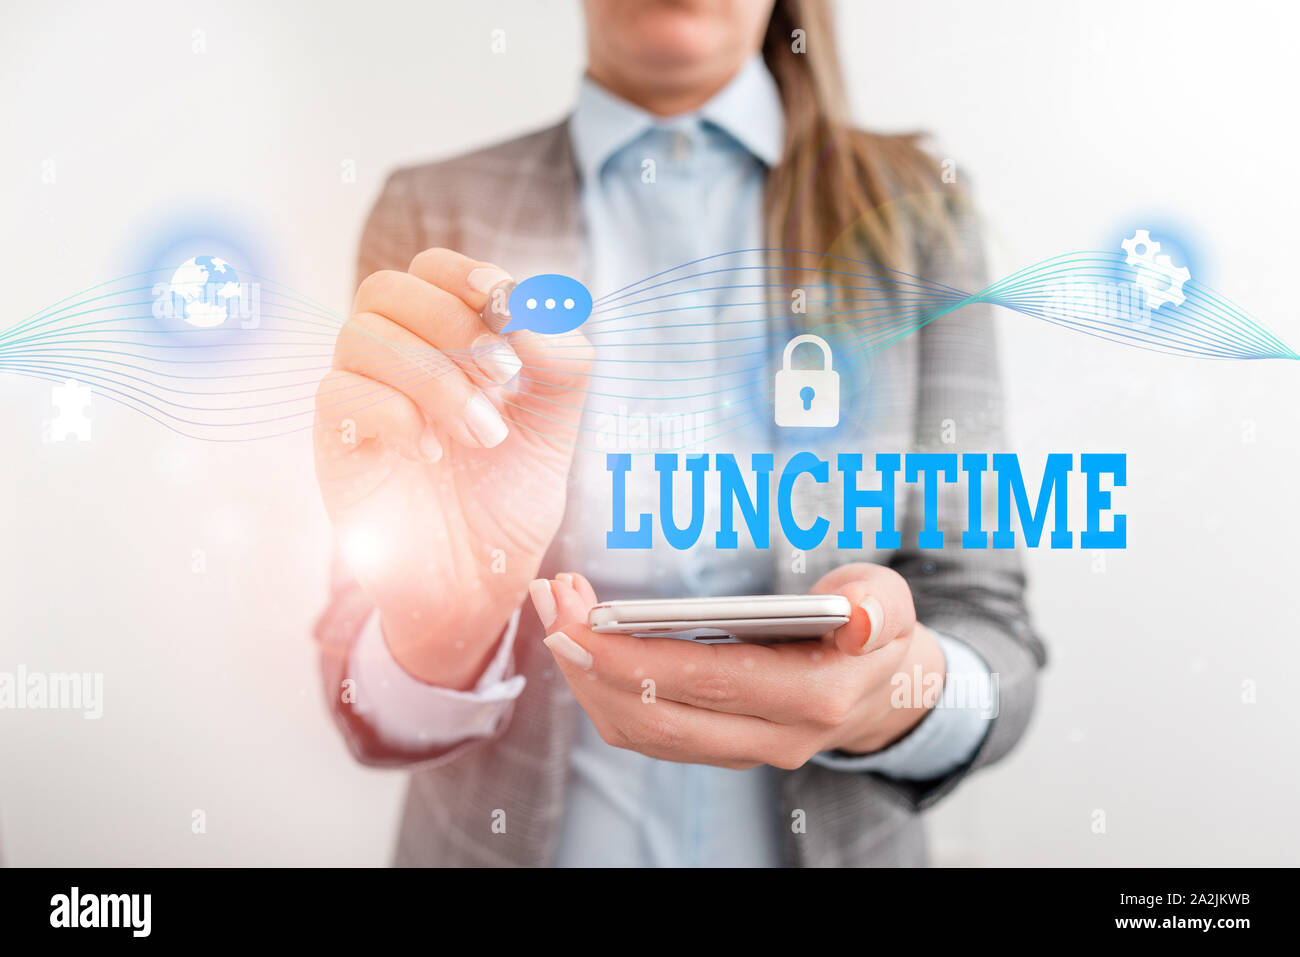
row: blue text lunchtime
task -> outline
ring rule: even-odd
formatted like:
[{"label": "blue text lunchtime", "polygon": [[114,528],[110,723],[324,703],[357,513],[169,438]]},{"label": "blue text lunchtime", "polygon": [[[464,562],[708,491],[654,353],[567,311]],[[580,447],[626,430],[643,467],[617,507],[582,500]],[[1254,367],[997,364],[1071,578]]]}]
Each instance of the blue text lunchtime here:
[{"label": "blue text lunchtime", "polygon": [[[1074,456],[1065,452],[1048,454],[1036,502],[1031,506],[1017,454],[943,453],[876,454],[877,488],[858,487],[864,456],[845,452],[836,456],[836,467],[843,477],[841,526],[834,541],[840,549],[862,549],[864,536],[858,529],[859,509],[880,509],[882,522],[873,542],[877,549],[897,549],[903,546],[896,525],[896,478],[901,468],[906,483],[922,483],[924,519],[915,547],[935,550],[952,544],[938,527],[938,483],[957,483],[959,470],[965,474],[967,489],[966,525],[959,542],[961,549],[1012,549],[1017,543],[1011,522],[1013,499],[1027,547],[1039,547],[1050,503],[1054,503],[1050,548],[1073,549],[1076,538],[1068,526],[1068,474],[1074,470]],[[770,484],[775,459],[771,453],[754,453],[749,459],[756,486],[753,496],[733,454],[687,455],[684,460],[691,487],[691,518],[684,528],[675,523],[672,486],[681,461],[676,453],[656,453],[653,461],[659,484],[659,524],[666,541],[676,549],[692,548],[700,539],[704,522],[705,481],[712,460],[718,477],[721,507],[719,526],[714,539],[717,549],[737,549],[736,507],[756,547],[769,548]],[[1101,527],[1102,513],[1111,511],[1111,489],[1102,489],[1102,476],[1109,476],[1112,488],[1126,485],[1126,455],[1122,453],[1086,453],[1078,455],[1079,469],[1085,479],[1086,524],[1079,536],[1080,549],[1121,549],[1126,547],[1126,515],[1114,513],[1109,530]],[[790,495],[799,480],[826,484],[829,480],[829,462],[806,450],[790,457],[780,474],[776,501],[781,532],[793,548],[808,550],[821,546],[831,527],[824,515],[803,526],[795,520]],[[632,455],[609,453],[605,461],[613,483],[612,529],[605,536],[610,549],[648,549],[654,545],[654,516],[642,512],[629,530],[625,496]],[[984,529],[982,493],[984,481],[997,481],[997,529]],[[984,478],[990,463],[997,478]]]}]

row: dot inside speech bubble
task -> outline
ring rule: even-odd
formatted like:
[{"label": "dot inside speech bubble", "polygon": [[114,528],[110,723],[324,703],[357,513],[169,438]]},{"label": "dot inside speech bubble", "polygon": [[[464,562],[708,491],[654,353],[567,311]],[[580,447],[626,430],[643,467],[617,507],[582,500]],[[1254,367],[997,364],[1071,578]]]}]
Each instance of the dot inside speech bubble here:
[{"label": "dot inside speech bubble", "polygon": [[571,277],[555,274],[543,274],[520,281],[510,295],[508,303],[511,318],[503,332],[528,329],[547,334],[563,333],[581,326],[592,313],[593,297],[584,285]]}]

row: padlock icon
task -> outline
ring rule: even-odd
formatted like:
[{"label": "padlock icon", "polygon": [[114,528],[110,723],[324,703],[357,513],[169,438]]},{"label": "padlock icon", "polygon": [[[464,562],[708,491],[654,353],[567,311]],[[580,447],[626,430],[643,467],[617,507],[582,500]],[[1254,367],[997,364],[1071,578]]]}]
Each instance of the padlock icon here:
[{"label": "padlock icon", "polygon": [[[832,368],[832,355],[829,345],[819,336],[802,333],[789,341],[783,353],[782,368],[777,372],[775,382],[775,423],[781,427],[799,427],[828,428],[835,427],[839,421],[839,375]],[[819,369],[795,370],[790,367],[794,349],[804,343],[814,344],[823,352],[823,367]]]}]

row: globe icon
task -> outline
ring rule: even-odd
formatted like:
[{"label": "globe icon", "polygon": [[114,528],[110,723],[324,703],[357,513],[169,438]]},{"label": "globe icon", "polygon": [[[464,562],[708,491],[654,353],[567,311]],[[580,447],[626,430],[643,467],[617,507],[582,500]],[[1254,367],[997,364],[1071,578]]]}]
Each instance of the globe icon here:
[{"label": "globe icon", "polygon": [[197,256],[188,260],[173,273],[168,288],[175,315],[181,316],[189,325],[204,328],[220,326],[232,315],[236,313],[241,292],[238,276],[229,264],[219,257]]}]

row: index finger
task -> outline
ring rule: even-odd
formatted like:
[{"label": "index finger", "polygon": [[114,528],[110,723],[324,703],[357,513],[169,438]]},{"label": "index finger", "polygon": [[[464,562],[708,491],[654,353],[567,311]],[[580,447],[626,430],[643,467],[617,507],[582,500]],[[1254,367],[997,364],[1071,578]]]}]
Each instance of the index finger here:
[{"label": "index finger", "polygon": [[410,273],[458,297],[475,312],[481,312],[487,307],[492,290],[499,285],[513,281],[510,273],[494,264],[473,259],[453,250],[438,247],[425,250],[415,256],[408,269]]}]

